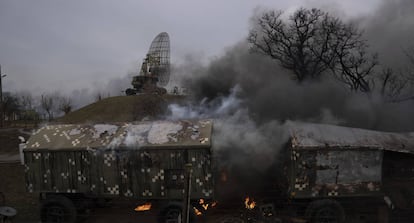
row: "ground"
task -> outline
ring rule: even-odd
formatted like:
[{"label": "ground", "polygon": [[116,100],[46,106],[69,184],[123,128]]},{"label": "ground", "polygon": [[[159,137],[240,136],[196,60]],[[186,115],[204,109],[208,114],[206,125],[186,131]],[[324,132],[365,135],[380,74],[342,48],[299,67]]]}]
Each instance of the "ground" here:
[{"label": "ground", "polygon": [[185,97],[176,95],[162,95],[162,96],[154,94],[140,94],[142,95],[128,96],[121,96],[106,98],[86,106],[76,111],[71,112],[64,116],[55,120],[56,122],[63,123],[89,123],[116,122],[139,121],[143,119],[151,119],[162,118],[168,115],[167,106],[172,103],[183,103]]},{"label": "ground", "polygon": [[38,203],[38,198],[35,194],[27,193],[25,188],[24,173],[23,167],[19,162],[13,161],[6,163],[0,163],[0,192],[4,193],[5,199],[5,206],[10,206],[14,208],[18,211],[18,215],[15,217],[16,222],[31,222],[31,220],[38,220],[38,212],[39,208]]}]

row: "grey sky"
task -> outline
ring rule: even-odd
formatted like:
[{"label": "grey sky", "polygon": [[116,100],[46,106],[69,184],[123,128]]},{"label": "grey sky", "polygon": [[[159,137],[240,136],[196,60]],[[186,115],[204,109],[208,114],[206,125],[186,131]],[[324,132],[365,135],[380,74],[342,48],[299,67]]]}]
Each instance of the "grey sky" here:
[{"label": "grey sky", "polygon": [[224,49],[245,38],[248,32],[249,20],[257,7],[290,10],[303,6],[329,7],[346,16],[358,16],[372,12],[382,0],[318,0],[281,0],[277,1],[255,0],[198,1],[190,0],[156,1],[130,0],[126,1],[92,0],[0,0],[0,63],[7,77],[3,79],[3,87],[5,91],[31,90],[36,94],[58,90],[68,93],[78,89],[104,85],[109,79],[124,78],[128,72],[138,67],[152,40],[159,33],[165,31],[170,34],[172,49],[172,63],[181,63],[185,55],[192,54],[197,55],[206,61],[223,53]]}]

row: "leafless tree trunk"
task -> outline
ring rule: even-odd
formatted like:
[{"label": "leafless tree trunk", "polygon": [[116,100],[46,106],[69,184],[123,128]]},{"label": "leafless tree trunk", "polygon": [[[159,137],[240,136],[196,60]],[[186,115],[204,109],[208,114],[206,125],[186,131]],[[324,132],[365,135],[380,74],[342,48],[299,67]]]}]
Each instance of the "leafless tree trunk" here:
[{"label": "leafless tree trunk", "polygon": [[28,121],[33,118],[34,110],[32,109],[33,103],[33,98],[30,92],[24,91],[26,92],[21,92],[17,95],[19,95],[19,100],[21,107],[21,118],[23,119],[25,127],[26,128],[28,124]]},{"label": "leafless tree trunk", "polygon": [[53,119],[53,115],[54,101],[54,97],[52,95],[48,95],[42,94],[41,97],[41,106],[43,110],[47,113],[49,121]]},{"label": "leafless tree trunk", "polygon": [[3,116],[3,120],[7,119],[9,122],[10,124],[10,121],[15,121],[15,118],[18,113],[19,113],[20,109],[19,102],[18,104],[18,99],[16,96],[12,95],[8,94],[10,95],[3,95]]},{"label": "leafless tree trunk", "polygon": [[404,77],[400,74],[399,73],[395,73],[392,69],[388,68],[388,69],[383,70],[379,77],[380,83],[381,84],[380,89],[381,95],[388,101],[393,101],[398,100],[401,95],[403,91],[407,86],[407,82]]},{"label": "leafless tree trunk", "polygon": [[72,107],[72,102],[70,98],[63,96],[61,97],[59,97],[59,110],[63,112],[64,112],[65,115],[69,113],[70,111],[71,113]]},{"label": "leafless tree trunk", "polygon": [[19,100],[21,105],[23,109],[28,110],[32,109],[33,102],[33,98],[30,92],[21,92],[20,95]]},{"label": "leafless tree trunk", "polygon": [[410,100],[414,100],[414,47],[410,47],[404,50],[407,61],[407,66],[397,69],[396,71],[389,68],[385,70],[379,75],[378,79],[381,84],[380,91],[386,101],[395,103],[402,102]]},{"label": "leafless tree trunk", "polygon": [[414,85],[414,47],[409,47],[409,48],[404,51],[404,52],[406,56],[408,61],[407,74],[407,78],[411,85]]}]

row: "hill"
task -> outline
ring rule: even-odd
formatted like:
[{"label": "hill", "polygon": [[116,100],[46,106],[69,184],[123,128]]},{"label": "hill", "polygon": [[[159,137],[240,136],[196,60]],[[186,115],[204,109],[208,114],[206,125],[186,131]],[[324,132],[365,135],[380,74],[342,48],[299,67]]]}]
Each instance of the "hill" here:
[{"label": "hill", "polygon": [[119,96],[106,98],[69,113],[62,117],[55,120],[56,122],[61,123],[77,124],[78,123],[91,123],[114,122],[120,122],[139,121],[145,118],[153,119],[167,115],[167,108],[170,103],[180,103],[184,102],[185,96],[169,95],[141,94],[142,95],[128,96]]}]

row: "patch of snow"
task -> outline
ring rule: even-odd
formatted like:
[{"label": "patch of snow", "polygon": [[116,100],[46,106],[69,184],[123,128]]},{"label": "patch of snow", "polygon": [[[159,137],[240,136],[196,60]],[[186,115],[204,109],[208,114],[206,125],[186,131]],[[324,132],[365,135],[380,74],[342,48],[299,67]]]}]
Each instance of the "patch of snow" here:
[{"label": "patch of snow", "polygon": [[121,136],[117,136],[119,137],[114,137],[111,142],[107,145],[107,148],[112,149],[114,149],[120,146],[123,141],[123,137]]},{"label": "patch of snow", "polygon": [[69,135],[73,136],[71,135],[77,135],[81,133],[81,131],[77,128],[72,129],[69,133]]},{"label": "patch of snow", "polygon": [[101,134],[106,132],[108,135],[112,135],[118,130],[118,126],[114,125],[104,124],[97,124],[95,125],[94,126],[95,131],[93,137],[94,139],[98,138],[102,135]]},{"label": "patch of snow", "polygon": [[21,143],[25,143],[25,138],[22,136],[18,136],[18,137],[21,142]]},{"label": "patch of snow", "polygon": [[127,131],[127,135],[126,136],[123,143],[127,146],[136,146],[142,144],[144,144],[146,141],[146,136],[148,132],[151,128],[151,125],[149,124],[139,124],[135,125],[131,124],[132,125],[126,125],[128,126],[124,129]]},{"label": "patch of snow", "polygon": [[164,122],[160,122],[158,123],[154,123],[151,127],[150,131],[148,133],[148,142],[152,144],[161,144],[169,142],[171,138],[171,141],[178,141],[170,134],[174,134],[178,133],[178,131],[182,130],[183,126],[182,125],[178,123]]},{"label": "patch of snow", "polygon": [[288,121],[287,124],[293,138],[294,146],[310,147],[341,146],[347,146],[358,147],[358,146],[383,148],[395,150],[400,150],[403,148],[414,148],[414,141],[412,135],[414,133],[396,133],[384,132],[362,129],[339,126],[324,124],[304,123]]}]

